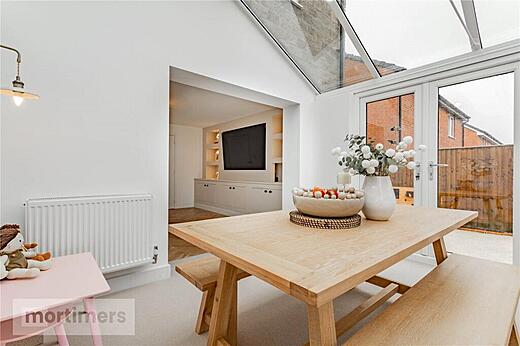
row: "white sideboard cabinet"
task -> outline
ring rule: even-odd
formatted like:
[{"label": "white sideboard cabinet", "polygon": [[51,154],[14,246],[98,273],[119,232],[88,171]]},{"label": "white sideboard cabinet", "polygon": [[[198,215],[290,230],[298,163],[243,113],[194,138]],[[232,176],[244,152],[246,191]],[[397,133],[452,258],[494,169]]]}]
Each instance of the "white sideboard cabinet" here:
[{"label": "white sideboard cabinet", "polygon": [[282,207],[282,187],[281,183],[271,183],[253,182],[194,179],[194,185],[195,207],[216,212],[225,215],[235,215],[280,210]]}]

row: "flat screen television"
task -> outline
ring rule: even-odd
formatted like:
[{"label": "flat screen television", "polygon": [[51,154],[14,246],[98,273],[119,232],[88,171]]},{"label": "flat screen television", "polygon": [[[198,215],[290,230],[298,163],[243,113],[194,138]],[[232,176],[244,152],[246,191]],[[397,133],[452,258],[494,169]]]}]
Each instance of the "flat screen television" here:
[{"label": "flat screen television", "polygon": [[223,132],[222,134],[224,170],[266,170],[266,123],[262,124],[256,125]]}]

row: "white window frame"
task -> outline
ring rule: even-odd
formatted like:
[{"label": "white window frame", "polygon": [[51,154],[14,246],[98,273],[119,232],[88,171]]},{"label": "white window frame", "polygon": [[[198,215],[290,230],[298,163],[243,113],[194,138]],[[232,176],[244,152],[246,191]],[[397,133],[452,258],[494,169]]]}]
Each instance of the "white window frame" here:
[{"label": "white window frame", "polygon": [[454,116],[451,114],[449,114],[448,117],[448,137],[455,139],[455,116]]}]

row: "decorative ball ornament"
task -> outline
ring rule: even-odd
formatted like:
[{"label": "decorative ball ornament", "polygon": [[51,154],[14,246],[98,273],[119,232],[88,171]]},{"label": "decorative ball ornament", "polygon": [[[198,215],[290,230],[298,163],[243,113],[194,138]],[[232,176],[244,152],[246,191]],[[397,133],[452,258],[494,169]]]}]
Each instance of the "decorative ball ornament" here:
[{"label": "decorative ball ornament", "polygon": [[393,173],[392,174],[397,172],[398,170],[398,166],[394,165],[390,165],[388,168],[389,173]]},{"label": "decorative ball ornament", "polygon": [[394,149],[390,148],[386,150],[385,155],[388,157],[393,157],[396,153],[396,151]]}]

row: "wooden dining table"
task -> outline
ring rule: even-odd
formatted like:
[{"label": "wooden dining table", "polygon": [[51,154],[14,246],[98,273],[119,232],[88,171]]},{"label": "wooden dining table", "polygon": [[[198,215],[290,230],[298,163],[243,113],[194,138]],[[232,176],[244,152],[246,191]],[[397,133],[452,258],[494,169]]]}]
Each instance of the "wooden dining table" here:
[{"label": "wooden dining table", "polygon": [[[230,328],[230,319],[233,301],[237,294],[236,273],[241,269],[307,304],[308,329],[310,345],[337,345],[337,336],[346,331],[380,305],[394,293],[405,293],[409,286],[377,275],[381,272],[432,243],[438,264],[448,257],[443,237],[477,217],[477,213],[473,211],[418,207],[398,205],[390,221],[371,221],[363,218],[360,227],[343,230],[319,230],[296,225],[290,222],[288,211],[278,211],[170,225],[175,235],[218,257],[221,261],[208,338],[208,345],[236,344],[236,329]],[[351,313],[336,321],[334,317],[333,300],[364,282],[368,282],[384,288],[378,294],[362,304]]]}]

